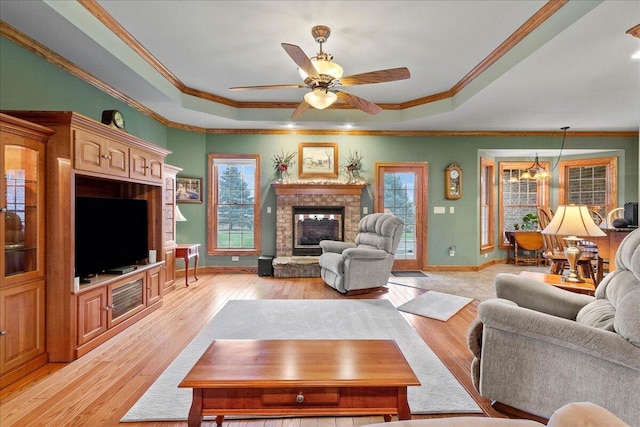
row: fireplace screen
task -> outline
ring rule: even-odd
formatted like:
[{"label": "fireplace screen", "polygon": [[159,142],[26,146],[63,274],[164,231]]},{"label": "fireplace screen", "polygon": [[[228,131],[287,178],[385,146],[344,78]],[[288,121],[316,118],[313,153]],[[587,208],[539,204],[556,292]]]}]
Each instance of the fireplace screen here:
[{"label": "fireplace screen", "polygon": [[321,249],[318,243],[322,240],[335,240],[342,241],[344,232],[344,207],[293,207],[293,255],[321,255]]}]

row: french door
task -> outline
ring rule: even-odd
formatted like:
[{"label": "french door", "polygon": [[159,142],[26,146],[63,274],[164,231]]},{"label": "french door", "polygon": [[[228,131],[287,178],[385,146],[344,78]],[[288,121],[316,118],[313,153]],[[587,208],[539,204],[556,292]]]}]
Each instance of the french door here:
[{"label": "french door", "polygon": [[404,163],[376,163],[375,172],[374,211],[393,214],[403,220],[405,224],[400,244],[395,257],[394,270],[422,270],[426,268],[427,253],[426,249],[427,235],[427,189],[428,165],[424,163]]}]

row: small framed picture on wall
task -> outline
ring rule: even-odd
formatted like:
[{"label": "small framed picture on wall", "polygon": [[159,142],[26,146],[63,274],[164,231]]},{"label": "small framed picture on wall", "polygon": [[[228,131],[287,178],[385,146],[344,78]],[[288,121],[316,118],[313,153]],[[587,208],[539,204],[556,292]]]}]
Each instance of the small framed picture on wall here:
[{"label": "small framed picture on wall", "polygon": [[338,148],[337,143],[299,143],[298,155],[299,175],[300,178],[338,178]]},{"label": "small framed picture on wall", "polygon": [[202,203],[202,178],[190,177],[177,177],[176,182],[176,203]]}]

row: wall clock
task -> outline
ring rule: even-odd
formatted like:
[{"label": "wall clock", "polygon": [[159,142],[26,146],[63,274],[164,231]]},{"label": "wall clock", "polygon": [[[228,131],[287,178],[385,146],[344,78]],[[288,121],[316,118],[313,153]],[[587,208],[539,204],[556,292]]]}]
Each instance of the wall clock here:
[{"label": "wall clock", "polygon": [[102,118],[101,122],[116,128],[124,130],[125,126],[125,122],[123,114],[118,110],[104,110],[102,113]]},{"label": "wall clock", "polygon": [[462,169],[458,163],[454,162],[445,169],[445,197],[451,200],[460,199],[462,195]]}]

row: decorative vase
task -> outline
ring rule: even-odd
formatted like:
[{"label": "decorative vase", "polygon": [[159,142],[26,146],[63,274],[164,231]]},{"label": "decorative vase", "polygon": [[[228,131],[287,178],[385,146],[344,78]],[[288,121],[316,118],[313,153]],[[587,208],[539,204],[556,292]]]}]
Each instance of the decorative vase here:
[{"label": "decorative vase", "polygon": [[278,182],[283,183],[289,182],[288,181],[288,168],[285,166],[280,166],[277,171],[278,177]]}]

